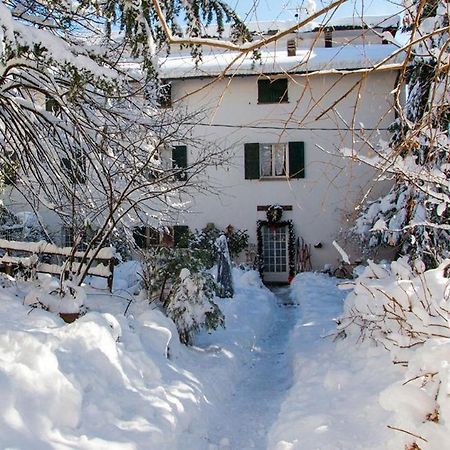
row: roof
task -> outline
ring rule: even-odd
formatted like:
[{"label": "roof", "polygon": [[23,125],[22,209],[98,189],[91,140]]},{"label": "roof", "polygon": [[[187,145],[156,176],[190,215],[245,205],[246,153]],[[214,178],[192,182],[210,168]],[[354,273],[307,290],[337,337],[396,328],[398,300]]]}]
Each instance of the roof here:
[{"label": "roof", "polygon": [[390,16],[353,16],[349,17],[337,18],[333,17],[328,20],[323,20],[321,25],[328,27],[333,27],[337,28],[344,27],[350,27],[359,28],[363,27],[376,28],[397,28],[400,23],[400,15],[392,15]]},{"label": "roof", "polygon": [[[363,28],[395,28],[399,26],[400,22],[400,15],[380,16],[367,16],[335,17],[325,17],[319,20],[309,22],[298,30],[298,32],[306,32],[315,30],[323,27],[346,28],[360,29]],[[244,23],[248,29],[254,36],[269,35],[275,32],[291,28],[298,24],[298,20],[271,20],[267,21],[252,21]],[[205,28],[207,36],[215,36],[217,33],[217,25],[211,25]],[[231,32],[231,25],[226,24],[224,28],[223,38],[229,39]]]},{"label": "roof", "polygon": [[[202,55],[202,61],[196,65],[194,60],[188,55],[170,56],[160,63],[160,76],[164,79],[177,79],[211,77],[221,75],[226,69],[227,75],[249,75],[295,73],[302,73],[329,70],[342,70],[370,68],[389,57],[398,47],[391,44],[371,44],[369,45],[350,45],[328,48],[297,49],[296,56],[287,56],[286,50],[276,50],[272,52],[262,52],[260,60],[254,60],[251,55],[241,55],[235,52],[213,52]],[[387,64],[402,62],[402,57],[398,55],[388,60]]]}]

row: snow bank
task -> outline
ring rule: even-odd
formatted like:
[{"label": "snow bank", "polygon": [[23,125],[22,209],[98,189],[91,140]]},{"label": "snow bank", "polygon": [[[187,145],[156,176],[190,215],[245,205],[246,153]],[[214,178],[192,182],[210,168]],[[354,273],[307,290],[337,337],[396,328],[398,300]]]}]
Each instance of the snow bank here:
[{"label": "snow bank", "polygon": [[[37,449],[55,448],[124,450],[153,448],[159,450],[196,449],[194,445],[189,448],[189,436],[204,433],[205,412],[210,404],[217,403],[224,395],[223,388],[232,381],[235,368],[234,361],[240,351],[250,348],[255,337],[264,332],[270,317],[272,294],[262,287],[256,273],[234,271],[236,294],[233,299],[218,300],[226,316],[227,328],[214,335],[199,335],[198,344],[204,343],[207,347],[189,348],[180,345],[174,324],[157,309],[152,309],[145,301],[135,298],[124,316],[130,297],[124,289],[135,282],[131,278],[117,281],[121,295],[111,295],[86,288],[88,313],[73,323],[67,325],[55,314],[23,305],[23,301],[31,287],[26,283],[16,284],[8,278],[2,279],[0,294],[0,448]],[[126,268],[117,270],[115,274],[131,274],[131,263]]]},{"label": "snow bank", "polygon": [[292,283],[292,299],[298,303],[298,320],[290,339],[290,350],[293,363],[293,383],[280,410],[279,417],[269,432],[268,448],[272,450],[300,450],[373,449],[385,450],[384,444],[391,434],[386,426],[391,415],[378,402],[379,393],[398,378],[401,369],[392,365],[389,355],[383,348],[368,344],[359,348],[351,339],[334,341],[330,334],[335,334],[336,325],[335,320],[341,313],[345,294],[336,287],[337,280],[322,274],[305,273],[297,276]]},{"label": "snow bank", "polygon": [[449,449],[450,423],[450,283],[449,275],[450,260],[444,261],[437,269],[425,271],[420,263],[411,268],[404,258],[385,266],[371,264],[358,279],[354,291],[347,297],[344,315],[340,327],[351,339],[364,339],[369,342],[379,342],[387,349],[385,353],[403,369],[396,380],[380,394],[380,403],[387,410],[392,412],[395,417],[387,424],[392,428],[385,449],[414,448],[424,450],[434,450]]}]

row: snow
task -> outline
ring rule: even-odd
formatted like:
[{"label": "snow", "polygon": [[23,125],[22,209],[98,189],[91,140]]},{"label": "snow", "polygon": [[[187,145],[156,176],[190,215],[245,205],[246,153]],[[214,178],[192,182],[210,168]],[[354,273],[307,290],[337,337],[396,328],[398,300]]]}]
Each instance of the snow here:
[{"label": "snow", "polygon": [[[37,449],[136,449],[157,448],[161,450],[187,449],[200,450],[197,440],[190,448],[184,444],[193,436],[206,435],[205,410],[223,399],[224,392],[220,388],[230,387],[238,368],[235,362],[239,354],[250,354],[254,344],[267,330],[273,310],[273,295],[262,286],[257,273],[235,271],[236,291],[234,298],[220,301],[227,316],[227,329],[210,336],[206,334],[199,337],[199,342],[220,342],[220,346],[188,348],[180,345],[174,324],[159,311],[144,301],[126,294],[124,286],[134,284],[136,265],[128,264],[115,272],[124,278],[115,282],[122,288],[119,295],[104,294],[86,287],[86,314],[71,324],[66,324],[56,315],[42,309],[30,308],[22,303],[32,284],[2,278],[0,309],[0,397],[0,448]],[[132,298],[126,316],[123,314]],[[226,437],[221,437],[222,444],[226,443]]]},{"label": "snow", "polygon": [[384,348],[373,346],[359,346],[352,340],[335,340],[336,328],[335,320],[341,313],[345,294],[336,287],[337,280],[326,275],[305,273],[297,276],[292,283],[292,298],[298,305],[296,323],[290,335],[289,357],[293,362],[293,383],[281,407],[278,418],[270,429],[267,448],[271,450],[325,450],[348,449],[383,450],[390,432],[386,427],[391,414],[383,409],[378,401],[379,393],[400,377],[400,369],[392,365],[390,358]]},{"label": "snow", "polygon": [[343,17],[333,17],[323,22],[324,25],[332,27],[357,27],[366,26],[371,28],[378,27],[385,28],[398,27],[400,23],[400,16],[396,15],[382,16],[371,16],[367,15],[361,16],[353,15],[355,16]]},{"label": "snow", "polygon": [[[226,70],[228,74],[239,75],[271,74],[284,73],[302,73],[323,70],[340,70],[370,68],[379,63],[396,51],[399,47],[392,45],[372,44],[370,45],[349,45],[342,47],[326,48],[298,49],[295,56],[288,56],[287,51],[278,49],[274,52],[262,51],[260,60],[255,61],[251,55],[242,55],[235,52],[221,53],[215,52],[203,54],[201,63],[197,64],[189,55],[179,56],[171,56],[160,62],[160,77],[166,79],[189,78],[195,77],[216,76]],[[402,59],[402,55],[397,55],[389,60],[389,64],[399,63]]]},{"label": "snow", "polygon": [[[233,269],[235,295],[228,299],[215,299],[224,314],[226,326],[210,334],[201,331],[190,348],[180,344],[175,326],[154,304],[150,304],[138,292],[140,265],[133,260],[118,266],[112,295],[85,285],[78,293],[87,313],[71,324],[65,324],[56,314],[28,306],[35,292],[34,284],[2,276],[0,282],[0,448],[35,449],[78,449],[245,450],[333,450],[342,449],[387,450],[404,448],[416,439],[422,450],[444,450],[448,448],[450,413],[449,390],[450,380],[449,339],[431,336],[421,345],[399,351],[362,334],[356,324],[347,322],[355,306],[372,305],[374,314],[382,305],[381,288],[404,304],[407,300],[403,293],[420,298],[420,280],[425,280],[430,304],[445,310],[448,293],[448,280],[443,275],[444,267],[418,274],[403,259],[388,265],[370,264],[355,282],[355,289],[348,294],[339,288],[337,280],[324,274],[304,273],[296,276],[290,288],[268,289],[262,285],[258,272]],[[426,328],[426,318],[413,299],[413,309]],[[395,429],[406,429],[427,439],[423,441]],[[408,359],[408,367],[393,363],[394,358]]]}]

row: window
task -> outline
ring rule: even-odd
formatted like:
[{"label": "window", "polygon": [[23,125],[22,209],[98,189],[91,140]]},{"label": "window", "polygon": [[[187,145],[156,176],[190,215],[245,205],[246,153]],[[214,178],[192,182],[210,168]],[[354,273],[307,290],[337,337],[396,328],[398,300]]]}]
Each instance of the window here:
[{"label": "window", "polygon": [[174,176],[177,181],[187,181],[187,173],[185,169],[187,168],[187,147],[183,145],[173,147],[172,152],[172,168],[176,170],[174,170]]},{"label": "window", "polygon": [[305,172],[304,147],[304,142],[289,142],[288,144],[284,143],[269,144],[263,143],[255,143],[245,144],[244,151],[245,175],[245,179],[283,178],[305,178]]},{"label": "window", "polygon": [[333,45],[333,37],[332,32],[330,29],[326,29],[324,33],[324,39],[325,47],[327,48],[331,48]]},{"label": "window", "polygon": [[137,246],[142,249],[147,249],[158,246],[165,247],[185,247],[187,244],[187,239],[189,232],[188,226],[182,225],[174,225],[176,226],[166,227],[159,229],[148,226],[136,227],[133,231],[133,237]]},{"label": "window", "polygon": [[260,177],[267,177],[286,176],[287,172],[287,159],[286,154],[287,144],[259,144]]},{"label": "window", "polygon": [[81,150],[75,150],[74,154],[69,156],[68,154],[61,158],[61,163],[63,170],[73,184],[84,184],[86,181],[86,157]]},{"label": "window", "polygon": [[172,106],[172,87],[171,83],[163,80],[162,81],[158,91],[158,98],[157,100],[160,107],[161,108],[171,108]]},{"label": "window", "polygon": [[62,226],[61,235],[62,233],[61,239],[63,247],[73,247],[74,241],[74,231],[72,227],[64,226],[63,228]]},{"label": "window", "polygon": [[55,98],[50,96],[46,95],[45,100],[45,107],[46,111],[51,112],[54,116],[59,116],[61,112],[61,107],[60,105]]},{"label": "window", "polygon": [[[77,250],[82,251],[86,250],[89,244],[93,239],[95,235],[95,230],[89,227],[82,227],[74,228],[70,226],[63,226],[61,232],[61,242],[64,247],[73,247],[76,241],[77,243]],[[101,236],[92,242],[95,248],[100,242]]]},{"label": "window", "polygon": [[277,79],[273,80],[267,79],[258,79],[258,103],[262,104],[275,103],[288,103],[288,80],[285,78],[281,79]]}]

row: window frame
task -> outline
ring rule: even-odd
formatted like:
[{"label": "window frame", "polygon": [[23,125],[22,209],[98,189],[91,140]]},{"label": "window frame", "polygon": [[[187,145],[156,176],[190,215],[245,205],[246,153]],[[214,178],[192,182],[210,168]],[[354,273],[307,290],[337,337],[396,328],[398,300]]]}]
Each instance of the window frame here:
[{"label": "window frame", "polygon": [[[306,178],[305,171],[306,167],[305,160],[305,141],[289,141],[287,142],[279,142],[272,144],[263,144],[255,142],[244,143],[244,180],[281,180],[302,179]],[[260,149],[262,145],[276,145],[281,143],[285,148],[285,175],[262,175],[261,165],[262,165]],[[271,165],[271,171],[273,166],[272,158]]]}]

